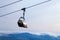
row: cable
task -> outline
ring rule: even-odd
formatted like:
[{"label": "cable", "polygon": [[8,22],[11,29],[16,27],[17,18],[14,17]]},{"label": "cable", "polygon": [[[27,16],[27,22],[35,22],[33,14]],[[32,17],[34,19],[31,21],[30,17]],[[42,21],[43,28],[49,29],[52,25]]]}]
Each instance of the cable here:
[{"label": "cable", "polygon": [[17,12],[21,10],[19,10],[9,13],[2,15],[0,17],[3,17],[11,14]]},{"label": "cable", "polygon": [[50,1],[52,0],[48,0],[43,2],[30,6],[25,8],[28,8],[26,9],[39,5]]},{"label": "cable", "polygon": [[1,6],[0,8],[1,8],[14,4],[23,0],[19,0],[14,2],[13,2],[9,4]]},{"label": "cable", "polygon": [[[48,0],[43,2],[30,6],[29,7],[25,7],[26,9],[39,5],[50,1],[52,0]],[[1,17],[3,17],[16,12],[21,11],[21,9],[18,10],[10,13],[8,13],[0,16]]]}]

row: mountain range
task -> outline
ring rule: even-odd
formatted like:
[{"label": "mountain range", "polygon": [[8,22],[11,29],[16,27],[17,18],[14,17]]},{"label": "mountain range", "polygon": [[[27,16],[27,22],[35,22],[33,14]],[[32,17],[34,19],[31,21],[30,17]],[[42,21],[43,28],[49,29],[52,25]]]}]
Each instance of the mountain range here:
[{"label": "mountain range", "polygon": [[1,32],[0,36],[0,40],[60,40],[60,36],[54,37],[56,36],[48,35],[50,34],[39,35],[28,33],[19,33],[7,34],[2,34]]}]

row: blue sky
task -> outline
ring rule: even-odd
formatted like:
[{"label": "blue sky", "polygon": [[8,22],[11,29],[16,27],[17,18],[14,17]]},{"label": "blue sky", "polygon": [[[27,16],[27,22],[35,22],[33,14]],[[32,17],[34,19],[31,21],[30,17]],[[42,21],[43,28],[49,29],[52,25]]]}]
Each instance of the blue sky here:
[{"label": "blue sky", "polygon": [[[60,33],[60,0],[51,0],[51,1],[37,6],[27,9],[26,8],[26,13],[25,11],[26,15],[25,16],[27,24],[28,24],[28,28],[27,29],[21,28],[18,27],[17,22],[20,16],[21,18],[22,15],[22,11],[17,12],[7,16],[3,17],[0,18],[0,31],[3,32],[40,32],[38,33],[45,32],[49,32],[56,33]],[[29,0],[24,0],[22,1],[17,3],[3,8],[0,8],[0,15],[1,15],[15,11],[24,7],[27,7],[41,2],[45,1],[47,0],[33,0],[35,1],[31,0],[27,1]],[[0,0],[0,6],[2,6],[8,4],[12,2],[16,1],[18,0]]]}]

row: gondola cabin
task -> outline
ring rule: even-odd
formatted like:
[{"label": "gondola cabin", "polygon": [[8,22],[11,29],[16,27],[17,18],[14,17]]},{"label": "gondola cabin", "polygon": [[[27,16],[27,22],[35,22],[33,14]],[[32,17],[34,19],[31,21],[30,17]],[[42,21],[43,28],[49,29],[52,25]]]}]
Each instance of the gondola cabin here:
[{"label": "gondola cabin", "polygon": [[17,22],[19,27],[27,28],[27,24],[26,24],[24,19],[22,17],[17,21],[19,22]]}]

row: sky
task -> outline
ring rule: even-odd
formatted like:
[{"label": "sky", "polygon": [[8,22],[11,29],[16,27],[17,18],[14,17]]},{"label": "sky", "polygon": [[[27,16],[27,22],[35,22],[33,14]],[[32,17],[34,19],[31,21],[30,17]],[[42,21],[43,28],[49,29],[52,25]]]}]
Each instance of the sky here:
[{"label": "sky", "polygon": [[[0,17],[0,32],[36,32],[40,33],[45,32],[58,33],[59,35],[60,31],[60,7],[59,3],[60,5],[60,0],[51,0],[51,1],[37,6],[27,9],[26,10],[25,14],[27,14],[25,16],[26,20],[25,20],[28,25],[28,28],[24,28],[18,27],[17,22],[19,18],[20,17],[21,17],[23,12],[21,11],[15,13],[2,17]],[[27,1],[29,0],[22,0],[22,1],[9,6],[2,8],[0,8],[0,15],[1,15],[15,11],[21,9],[25,7],[29,7],[29,6],[42,2],[47,0],[33,0],[35,1],[31,0]],[[18,0],[0,0],[0,6],[1,6],[14,2]]]}]

